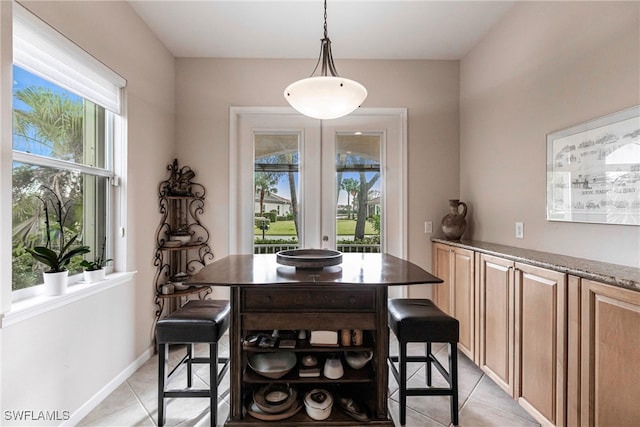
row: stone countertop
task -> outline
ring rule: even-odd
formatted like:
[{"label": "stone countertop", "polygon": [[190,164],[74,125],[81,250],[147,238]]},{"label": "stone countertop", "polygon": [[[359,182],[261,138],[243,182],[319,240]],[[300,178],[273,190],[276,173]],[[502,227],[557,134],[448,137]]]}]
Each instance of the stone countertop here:
[{"label": "stone countertop", "polygon": [[637,291],[640,291],[640,268],[608,263],[527,249],[479,241],[469,240],[452,241],[438,238],[431,238],[432,242],[441,243],[478,252],[501,257],[507,259],[557,271],[587,279]]}]

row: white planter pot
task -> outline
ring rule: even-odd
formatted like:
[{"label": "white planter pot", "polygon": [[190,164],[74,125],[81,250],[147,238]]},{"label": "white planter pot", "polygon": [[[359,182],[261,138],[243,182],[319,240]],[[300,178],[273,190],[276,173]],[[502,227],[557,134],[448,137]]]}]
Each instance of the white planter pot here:
[{"label": "white planter pot", "polygon": [[50,296],[62,295],[66,292],[68,283],[68,271],[61,271],[63,272],[47,273],[43,273],[44,283],[45,295]]},{"label": "white planter pot", "polygon": [[100,281],[105,279],[105,271],[104,269],[101,269],[97,270],[88,271],[90,270],[84,270],[83,275],[84,281],[88,283]]}]

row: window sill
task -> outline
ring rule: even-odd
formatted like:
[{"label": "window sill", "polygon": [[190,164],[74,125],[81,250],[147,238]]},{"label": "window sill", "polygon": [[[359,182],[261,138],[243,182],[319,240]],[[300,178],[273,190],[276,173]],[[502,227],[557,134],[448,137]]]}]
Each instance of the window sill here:
[{"label": "window sill", "polygon": [[94,283],[81,283],[70,285],[64,295],[54,296],[47,296],[41,295],[11,303],[11,311],[0,315],[0,328],[4,328],[58,308],[62,307],[130,281],[136,272],[115,273],[107,275],[106,280]]}]

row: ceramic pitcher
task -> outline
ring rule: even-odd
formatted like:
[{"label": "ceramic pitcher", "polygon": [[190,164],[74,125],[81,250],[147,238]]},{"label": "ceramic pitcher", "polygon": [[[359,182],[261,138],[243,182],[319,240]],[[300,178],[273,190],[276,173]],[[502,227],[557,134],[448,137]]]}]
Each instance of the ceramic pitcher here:
[{"label": "ceramic pitcher", "polygon": [[[467,205],[463,202],[461,202],[457,199],[451,199],[449,202],[449,212],[442,220],[442,229],[447,239],[452,240],[459,240],[464,233],[466,226],[466,222],[465,218],[467,211]],[[462,211],[460,211],[460,207],[462,207]]]}]

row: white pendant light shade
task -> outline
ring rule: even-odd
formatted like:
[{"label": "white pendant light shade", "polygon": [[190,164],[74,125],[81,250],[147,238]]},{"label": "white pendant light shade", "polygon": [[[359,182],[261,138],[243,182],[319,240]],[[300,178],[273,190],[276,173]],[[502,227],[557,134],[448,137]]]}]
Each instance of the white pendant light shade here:
[{"label": "white pendant light shade", "polygon": [[365,87],[356,81],[336,76],[317,76],[299,80],[289,85],[284,92],[284,96],[291,106],[303,115],[318,119],[332,119],[344,116],[357,109],[367,97],[367,91]]}]

